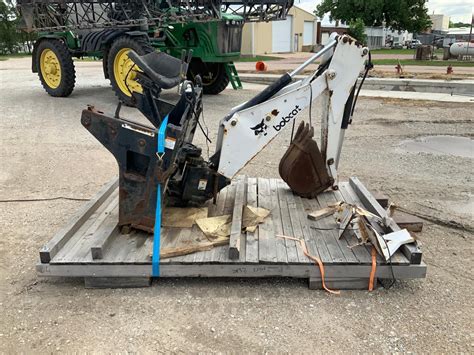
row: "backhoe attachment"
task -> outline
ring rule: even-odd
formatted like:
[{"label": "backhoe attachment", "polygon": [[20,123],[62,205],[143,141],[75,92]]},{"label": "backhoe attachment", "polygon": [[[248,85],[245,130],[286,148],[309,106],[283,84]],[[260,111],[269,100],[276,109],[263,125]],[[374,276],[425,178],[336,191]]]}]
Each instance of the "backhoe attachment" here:
[{"label": "backhoe attachment", "polygon": [[279,165],[279,173],[283,180],[287,183],[291,190],[302,197],[312,198],[333,185],[334,180],[329,177],[326,167],[324,159],[315,140],[313,140],[314,130],[309,124],[302,121],[299,126],[293,140],[288,149],[282,158]]}]

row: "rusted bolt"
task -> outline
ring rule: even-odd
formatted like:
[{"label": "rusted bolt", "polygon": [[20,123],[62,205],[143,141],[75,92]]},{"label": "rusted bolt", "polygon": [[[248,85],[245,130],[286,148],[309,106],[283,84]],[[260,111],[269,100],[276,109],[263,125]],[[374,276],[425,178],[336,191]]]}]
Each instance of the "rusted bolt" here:
[{"label": "rusted bolt", "polygon": [[349,37],[344,36],[343,39],[343,43],[347,43],[349,39],[347,38]]},{"label": "rusted bolt", "polygon": [[141,139],[140,138],[139,142],[138,142],[141,147],[144,147],[145,145],[145,140]]},{"label": "rusted bolt", "polygon": [[329,166],[334,164],[334,160],[335,159],[331,158],[327,161],[327,163]]},{"label": "rusted bolt", "polygon": [[336,71],[332,69],[331,69],[330,70],[329,69],[327,73],[327,77],[329,80],[333,80],[336,76]]}]

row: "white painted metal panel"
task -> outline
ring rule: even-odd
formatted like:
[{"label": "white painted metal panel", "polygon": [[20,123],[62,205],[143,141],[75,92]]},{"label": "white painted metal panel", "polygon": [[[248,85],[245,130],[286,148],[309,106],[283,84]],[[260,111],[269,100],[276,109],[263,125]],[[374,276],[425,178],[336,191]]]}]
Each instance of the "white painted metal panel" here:
[{"label": "white painted metal panel", "polygon": [[272,52],[277,53],[292,52],[292,26],[293,18],[289,15],[286,20],[280,21],[276,21],[272,22]]},{"label": "white painted metal panel", "polygon": [[314,22],[312,21],[304,21],[303,40],[303,45],[313,45],[314,43]]}]

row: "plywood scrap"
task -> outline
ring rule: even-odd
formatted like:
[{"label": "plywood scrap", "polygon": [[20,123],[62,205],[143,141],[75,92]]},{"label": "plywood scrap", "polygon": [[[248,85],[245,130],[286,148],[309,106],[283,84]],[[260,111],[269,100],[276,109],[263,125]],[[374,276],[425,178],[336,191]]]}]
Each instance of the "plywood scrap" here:
[{"label": "plywood scrap", "polygon": [[[222,216],[204,218],[196,220],[196,223],[202,231],[210,240],[221,237],[229,237],[231,232],[232,216],[230,215],[224,215]],[[242,231],[247,231],[254,232],[259,223],[260,225],[270,213],[270,211],[264,208],[250,206],[246,205],[243,210],[242,227]]]},{"label": "plywood scrap", "polygon": [[232,216],[228,214],[226,215],[197,219],[196,223],[204,234],[211,240],[218,238],[222,238],[230,236],[230,232],[232,220]]},{"label": "plywood scrap", "polygon": [[208,213],[208,207],[202,207],[198,208],[192,207],[187,208],[173,207],[167,207],[163,210],[162,217],[162,227],[191,228],[195,224],[197,219],[207,218]]},{"label": "plywood scrap", "polygon": [[255,232],[256,228],[257,228],[258,224],[263,223],[266,217],[268,217],[270,213],[270,210],[260,207],[256,207],[248,205],[244,207],[243,213],[242,228],[244,231]]}]

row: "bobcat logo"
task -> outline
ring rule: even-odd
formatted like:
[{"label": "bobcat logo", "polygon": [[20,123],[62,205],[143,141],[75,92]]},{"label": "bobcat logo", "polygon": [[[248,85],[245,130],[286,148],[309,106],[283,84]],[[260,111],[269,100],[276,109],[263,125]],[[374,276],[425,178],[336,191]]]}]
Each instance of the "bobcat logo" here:
[{"label": "bobcat logo", "polygon": [[265,137],[267,134],[267,130],[268,126],[264,123],[264,119],[262,119],[260,123],[255,126],[250,128],[250,129],[254,131],[254,133],[256,136],[263,133]]}]

